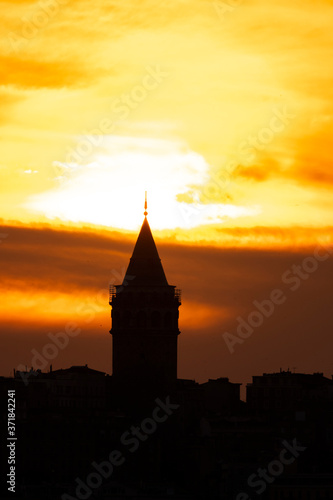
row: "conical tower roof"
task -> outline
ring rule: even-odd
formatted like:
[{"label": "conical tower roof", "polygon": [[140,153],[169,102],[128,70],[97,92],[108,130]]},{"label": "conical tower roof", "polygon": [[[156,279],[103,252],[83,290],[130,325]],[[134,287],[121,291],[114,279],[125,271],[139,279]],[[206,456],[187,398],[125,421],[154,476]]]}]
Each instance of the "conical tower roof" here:
[{"label": "conical tower roof", "polygon": [[145,217],[137,240],[133,252],[130,262],[125,275],[123,285],[126,285],[127,288],[133,286],[168,286],[168,284],[153,237],[147,218]]}]

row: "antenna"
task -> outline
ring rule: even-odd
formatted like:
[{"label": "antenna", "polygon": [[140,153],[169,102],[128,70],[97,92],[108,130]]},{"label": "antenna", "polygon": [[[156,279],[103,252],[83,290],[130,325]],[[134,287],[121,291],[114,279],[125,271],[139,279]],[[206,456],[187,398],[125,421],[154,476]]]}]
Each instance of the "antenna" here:
[{"label": "antenna", "polygon": [[147,208],[147,191],[145,191],[145,201],[144,210],[145,208],[144,216],[146,217],[148,215]]}]

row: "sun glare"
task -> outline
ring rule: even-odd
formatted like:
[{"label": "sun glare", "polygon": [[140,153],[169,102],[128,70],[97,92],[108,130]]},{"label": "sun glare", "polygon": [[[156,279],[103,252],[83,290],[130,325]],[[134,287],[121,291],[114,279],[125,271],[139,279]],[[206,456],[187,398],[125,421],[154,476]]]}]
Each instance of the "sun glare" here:
[{"label": "sun glare", "polygon": [[144,192],[148,191],[148,204],[149,220],[152,227],[157,229],[188,228],[200,225],[221,222],[226,217],[234,218],[257,213],[257,209],[221,204],[186,203],[177,201],[177,195],[187,193],[192,185],[204,185],[209,179],[209,165],[202,156],[177,143],[152,139],[112,138],[108,142],[108,154],[98,154],[90,163],[83,165],[72,163],[65,164],[57,162],[55,168],[58,185],[53,190],[34,197],[30,200],[27,206],[30,210],[40,212],[50,218],[58,218],[74,222],[84,222],[131,230],[137,228],[142,221],[143,214]]}]

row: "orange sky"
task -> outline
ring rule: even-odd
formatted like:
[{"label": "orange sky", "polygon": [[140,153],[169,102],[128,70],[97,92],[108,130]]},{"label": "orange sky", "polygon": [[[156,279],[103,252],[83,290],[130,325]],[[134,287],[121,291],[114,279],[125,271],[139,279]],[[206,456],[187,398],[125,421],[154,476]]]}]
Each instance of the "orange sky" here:
[{"label": "orange sky", "polygon": [[267,2],[263,0],[244,2],[218,2],[196,1],[159,2],[146,0],[139,5],[134,1],[84,1],[51,0],[43,2],[22,1],[14,3],[0,1],[0,12],[4,28],[1,49],[2,86],[0,90],[1,110],[1,213],[3,218],[28,222],[58,217],[66,221],[85,222],[120,228],[136,229],[141,221],[142,192],[148,188],[151,226],[160,229],[191,228],[190,238],[217,239],[216,223],[224,227],[283,226],[330,227],[332,219],[331,187],[333,178],[330,154],[332,131],[332,1]]},{"label": "orange sky", "polygon": [[[301,259],[318,244],[332,245],[333,208],[332,197],[333,172],[331,156],[333,107],[332,92],[333,5],[331,1],[217,1],[181,0],[174,2],[145,0],[139,3],[132,0],[115,1],[21,0],[14,3],[0,1],[3,36],[0,46],[1,77],[0,98],[1,155],[0,164],[0,216],[4,223],[0,233],[0,256],[4,271],[2,307],[3,319],[17,332],[23,327],[21,312],[31,331],[45,332],[50,318],[52,325],[63,325],[82,302],[94,300],[97,287],[107,288],[109,268],[115,269],[119,283],[142,219],[144,190],[148,190],[149,222],[160,244],[168,245],[169,275],[175,265],[175,285],[191,290],[180,312],[194,342],[202,342],[199,325],[206,325],[211,333],[219,332],[262,293],[255,279],[252,296],[241,306],[236,300],[225,301],[222,276],[212,298],[203,293],[195,297],[192,287],[200,287],[208,280],[201,263],[217,251],[222,258],[229,249],[238,248],[244,267],[240,273],[237,262],[227,260],[236,281],[251,276],[251,257],[246,268],[246,251],[256,254],[256,273],[269,272],[269,268],[260,269],[259,254],[275,256],[278,264],[282,258]],[[327,282],[312,290],[326,305]],[[96,319],[110,312],[101,300],[96,307]],[[80,238],[79,267],[74,266],[72,252]],[[185,269],[192,258],[184,253],[195,254],[199,267]],[[49,249],[47,225],[54,230],[54,246]],[[200,319],[196,325],[191,313],[194,306]],[[15,365],[16,357],[11,355],[6,371]],[[188,366],[185,376],[190,376],[190,364],[183,357],[182,366]],[[17,362],[30,362],[22,351]],[[96,242],[97,237],[105,242],[102,250]],[[95,274],[105,277],[97,284]],[[26,260],[33,248],[34,259]],[[187,349],[199,349],[188,343]],[[71,363],[69,355],[62,360]],[[236,288],[228,278],[228,286]]]}]

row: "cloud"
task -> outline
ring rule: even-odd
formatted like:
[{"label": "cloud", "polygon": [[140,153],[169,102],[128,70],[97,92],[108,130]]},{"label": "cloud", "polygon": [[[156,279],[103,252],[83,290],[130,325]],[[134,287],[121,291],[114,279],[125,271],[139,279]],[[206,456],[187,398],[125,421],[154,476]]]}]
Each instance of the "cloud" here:
[{"label": "cloud", "polygon": [[331,128],[333,121],[333,109],[331,113],[318,118],[311,130],[305,132],[301,138],[296,143],[297,151],[293,168],[295,173],[295,177],[300,183],[303,182],[311,185],[316,184],[322,187],[332,188],[333,180],[331,146],[332,135]]},{"label": "cloud", "polygon": [[[329,21],[332,8],[327,2],[292,4],[285,1],[269,5],[262,0],[241,4],[227,14],[222,23],[212,4],[199,1],[162,4],[147,0],[138,7],[134,1],[104,3],[99,0],[93,3],[84,0],[75,6],[68,2],[19,50],[1,58],[5,87],[23,91],[22,101],[6,107],[0,123],[10,125],[3,132],[3,163],[23,170],[38,169],[43,180],[36,181],[36,195],[54,196],[49,175],[53,162],[66,163],[67,149],[72,141],[81,140],[87,130],[95,129],[102,119],[116,119],[117,132],[126,139],[130,136],[154,137],[186,143],[211,169],[208,174],[223,168],[223,160],[236,157],[240,144],[250,135],[256,135],[271,122],[274,107],[285,107],[297,116],[265,148],[246,168],[241,163],[232,180],[233,185],[217,189],[204,200],[199,188],[207,186],[206,178],[187,184],[188,190],[176,192],[174,196],[198,194],[197,205],[231,205],[249,213],[256,224],[267,224],[265,199],[274,198],[274,224],[280,224],[281,207],[277,201],[284,199],[286,183],[301,185],[309,198],[316,200],[322,187],[331,183],[331,166],[327,144],[331,142],[330,112],[332,96],[331,82],[332,74],[325,61],[329,60],[332,37]],[[129,94],[143,79],[147,65],[159,65],[170,75],[160,87],[149,95],[140,106],[133,107],[127,120],[121,120],[110,113],[113,101]],[[22,18],[32,20],[39,3],[19,2],[15,9],[6,2],[1,2],[1,15],[8,25],[8,31],[22,35]],[[289,222],[305,224],[312,207],[310,202],[303,212],[289,213]],[[226,206],[216,217],[212,207],[199,223],[224,220]],[[10,218],[18,217],[17,199],[26,201],[32,192],[30,184],[26,197],[13,195],[17,208],[4,209]],[[277,179],[287,181],[276,186],[276,196],[272,197],[269,183]],[[318,134],[308,134],[312,120],[317,120]],[[10,176],[13,193],[16,188],[16,174]],[[108,147],[98,152],[108,161]],[[252,215],[256,206],[262,209],[257,218]],[[325,210],[325,221],[330,214],[327,202]],[[208,207],[200,207],[202,215]],[[32,220],[39,215],[29,214]],[[294,202],[300,205],[302,197]],[[255,190],[261,184],[262,191]]]},{"label": "cloud", "polygon": [[[87,75],[88,69],[84,67],[84,64],[70,60],[64,60],[52,61],[15,57],[0,57],[0,76],[3,85],[14,85],[18,87],[39,89],[44,88],[59,88],[76,86],[81,85]],[[94,77],[90,75],[90,84]]]},{"label": "cloud", "polygon": [[275,159],[269,157],[263,158],[262,154],[258,160],[257,164],[248,166],[247,167],[242,165],[237,166],[232,173],[232,177],[241,177],[245,179],[252,180],[256,182],[263,182],[274,177],[279,177],[283,176],[283,171],[279,165],[278,161],[274,160]]},{"label": "cloud", "polygon": [[[180,244],[176,242],[162,242],[157,239],[157,245],[169,283],[182,288],[182,305],[180,309],[179,366],[180,375],[187,378],[194,377],[200,380],[227,375],[234,381],[249,381],[251,375],[296,365],[299,371],[324,371],[330,373],[331,365],[330,354],[332,343],[330,332],[333,327],[331,309],[332,284],[328,277],[333,271],[333,257],[319,263],[318,270],[302,281],[299,289],[293,292],[282,280],[283,274],[313,254],[313,247],[299,249],[295,246],[278,250],[235,248],[219,248],[201,244]],[[32,348],[41,349],[48,340],[47,333],[62,331],[68,321],[75,321],[83,331],[56,361],[57,367],[65,367],[80,362],[111,372],[110,312],[107,295],[108,282],[120,282],[129,261],[136,235],[125,236],[114,232],[90,230],[59,230],[4,226],[0,231],[9,234],[0,249],[2,263],[1,306],[2,314],[1,337],[8,356],[3,358],[3,374],[21,363],[30,365]],[[235,334],[238,316],[247,317],[254,307],[253,302],[266,300],[275,288],[281,288],[287,296],[286,302],[275,311],[234,354],[230,354],[222,337],[224,330]],[[239,238],[245,230],[239,229]],[[93,311],[93,319],[87,322]],[[309,233],[311,229],[302,228]]]},{"label": "cloud", "polygon": [[0,125],[4,125],[11,122],[11,115],[16,106],[22,102],[26,98],[22,94],[16,91],[12,88],[7,88],[4,86],[0,88]]},{"label": "cloud", "polygon": [[[152,226],[161,229],[177,227],[186,228],[207,224],[215,224],[225,220],[251,216],[260,213],[260,208],[251,206],[239,206],[222,203],[211,203],[209,198],[202,204],[200,200],[194,204],[178,200],[178,195],[186,192],[194,185],[206,184],[209,178],[209,166],[203,157],[181,143],[157,139],[110,136],[89,137],[83,136],[78,138],[77,144],[68,157],[68,163],[55,162],[55,175],[57,179],[62,179],[66,181],[53,190],[34,197],[26,204],[27,209],[39,211],[51,218],[58,217],[77,222],[86,222],[121,228],[134,229],[140,221],[133,206],[140,206],[144,191],[149,191],[149,203]],[[86,151],[89,153],[89,159],[79,155]]]}]

